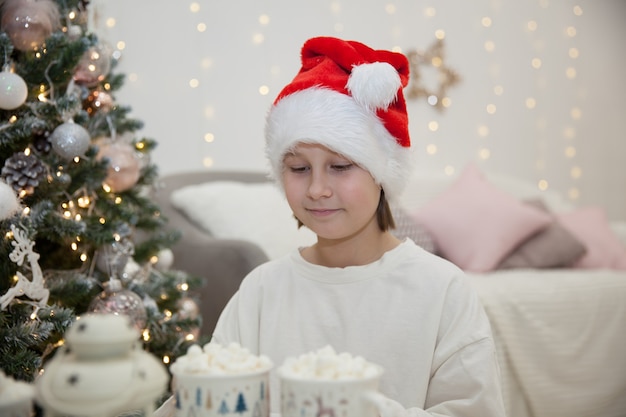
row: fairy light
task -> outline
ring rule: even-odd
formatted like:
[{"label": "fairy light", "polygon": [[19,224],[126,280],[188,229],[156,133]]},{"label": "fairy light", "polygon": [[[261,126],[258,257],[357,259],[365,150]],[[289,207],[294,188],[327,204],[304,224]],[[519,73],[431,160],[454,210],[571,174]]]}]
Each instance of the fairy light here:
[{"label": "fairy light", "polygon": [[486,160],[490,158],[491,156],[491,152],[490,150],[486,148],[483,148],[478,151],[478,157],[483,160]]},{"label": "fairy light", "polygon": [[90,206],[91,202],[90,198],[89,197],[85,195],[78,198],[77,201],[78,206],[82,208],[86,208]]},{"label": "fairy light", "polygon": [[170,357],[168,355],[164,355],[162,360],[165,365],[166,363],[166,365],[170,363]]},{"label": "fairy light", "polygon": [[148,329],[144,329],[142,333],[142,339],[146,342],[150,341],[151,337],[150,333]]}]

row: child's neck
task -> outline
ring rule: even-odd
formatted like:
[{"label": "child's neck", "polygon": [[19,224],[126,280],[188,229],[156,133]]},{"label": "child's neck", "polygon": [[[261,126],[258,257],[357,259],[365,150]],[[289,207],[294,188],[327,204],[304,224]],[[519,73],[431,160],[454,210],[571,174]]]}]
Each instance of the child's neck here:
[{"label": "child's neck", "polygon": [[352,238],[337,240],[332,240],[318,239],[317,243],[304,249],[301,253],[304,259],[311,263],[328,267],[337,267],[360,266],[372,263],[380,259],[385,253],[399,245],[400,241],[389,232],[380,232],[374,239]]}]

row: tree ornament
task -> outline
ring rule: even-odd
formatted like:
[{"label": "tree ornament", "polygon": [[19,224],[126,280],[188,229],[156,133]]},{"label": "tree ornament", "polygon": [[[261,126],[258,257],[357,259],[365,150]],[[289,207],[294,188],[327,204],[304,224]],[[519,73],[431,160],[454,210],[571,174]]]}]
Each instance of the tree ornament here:
[{"label": "tree ornament", "polygon": [[95,90],[88,95],[83,104],[85,109],[89,114],[93,114],[99,111],[106,113],[112,109],[114,104],[112,96],[108,93],[103,91]]},{"label": "tree ornament", "polygon": [[21,77],[10,70],[9,66],[5,66],[0,73],[0,109],[8,110],[12,110],[19,107],[24,104],[28,95],[28,89],[26,83]]},{"label": "tree ornament", "polygon": [[42,308],[48,305],[49,291],[44,285],[43,273],[38,263],[39,255],[33,249],[35,242],[31,241],[26,234],[26,232],[12,224],[11,229],[14,239],[11,243],[14,247],[13,251],[9,255],[10,260],[21,267],[26,259],[29,263],[32,276],[31,281],[18,271],[16,274],[18,278],[17,284],[10,288],[0,299],[0,310],[5,310],[10,303],[17,297],[25,296],[33,300],[25,303],[32,304],[38,308]]},{"label": "tree ornament", "polygon": [[[178,313],[179,318],[184,319],[195,320],[200,318],[200,309],[197,303],[192,298],[188,297],[184,297],[179,300],[178,305],[179,308]],[[200,335],[200,329],[196,326],[189,331],[194,337],[197,340]]]},{"label": "tree ornament", "polygon": [[105,290],[93,299],[88,308],[88,312],[99,313],[108,313],[128,316],[137,330],[143,331],[147,322],[147,316],[146,309],[140,296],[131,290],[124,289],[120,280],[112,277],[105,285]]},{"label": "tree ornament", "polygon": [[109,48],[102,44],[98,44],[91,47],[86,51],[77,66],[74,75],[74,80],[79,84],[92,87],[105,79],[111,68],[111,53]]},{"label": "tree ornament", "polygon": [[49,134],[48,132],[44,132],[40,133],[33,133],[33,145],[35,149],[39,152],[43,154],[48,154],[52,148],[51,144],[48,138]]},{"label": "tree ornament", "polygon": [[140,177],[140,162],[136,155],[137,153],[134,147],[127,143],[119,141],[116,141],[102,144],[98,153],[97,159],[107,159],[109,164],[105,183],[110,187],[112,192],[121,192],[132,188],[137,182]]},{"label": "tree ornament", "polygon": [[19,210],[20,206],[18,198],[14,190],[10,185],[3,181],[0,181],[0,221],[10,218],[13,215]]},{"label": "tree ornament", "polygon": [[34,190],[47,176],[47,166],[35,156],[32,154],[27,154],[23,152],[18,152],[6,160],[4,165],[0,171],[0,175],[6,183],[19,193],[32,194]]},{"label": "tree ornament", "polygon": [[34,50],[40,47],[49,36],[56,30],[60,28],[60,15],[57,4],[51,0],[5,0],[2,9],[1,29],[8,34],[15,48],[21,51],[25,51]]},{"label": "tree ornament", "polygon": [[171,249],[167,248],[164,248],[157,253],[157,258],[156,262],[154,266],[157,270],[162,272],[170,270],[173,264],[174,259],[174,255]]},{"label": "tree ornament", "polygon": [[127,264],[134,253],[134,243],[127,237],[123,237],[119,240],[115,241],[109,246],[103,246],[98,249],[96,257],[96,267],[102,272],[110,276],[117,277],[123,276]]},{"label": "tree ornament", "polygon": [[53,149],[58,155],[67,160],[70,160],[78,156],[83,156],[89,147],[91,138],[89,133],[86,129],[70,120],[56,127],[49,138]]},{"label": "tree ornament", "polygon": [[69,25],[67,29],[67,34],[69,39],[73,41],[75,41],[79,39],[83,36],[83,31],[80,25],[74,25]]}]

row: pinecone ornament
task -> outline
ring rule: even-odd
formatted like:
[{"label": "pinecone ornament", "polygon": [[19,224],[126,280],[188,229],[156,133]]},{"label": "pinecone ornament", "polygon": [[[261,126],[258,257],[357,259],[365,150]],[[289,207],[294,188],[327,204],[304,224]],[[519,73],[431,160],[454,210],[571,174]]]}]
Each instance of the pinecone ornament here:
[{"label": "pinecone ornament", "polygon": [[47,172],[46,165],[35,156],[31,154],[28,155],[23,152],[19,152],[6,160],[4,165],[1,170],[0,175],[8,185],[10,185],[16,192],[21,193],[32,194],[34,190],[46,176]]},{"label": "pinecone ornament", "polygon": [[33,134],[33,140],[34,148],[39,152],[43,154],[48,154],[52,148],[51,143],[48,138],[48,132],[38,134]]}]

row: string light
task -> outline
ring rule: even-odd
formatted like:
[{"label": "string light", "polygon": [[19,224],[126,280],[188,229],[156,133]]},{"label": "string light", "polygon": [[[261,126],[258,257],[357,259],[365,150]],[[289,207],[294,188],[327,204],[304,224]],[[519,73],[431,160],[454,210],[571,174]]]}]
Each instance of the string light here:
[{"label": "string light", "polygon": [[[583,9],[578,5],[562,6],[568,8],[569,14],[562,14],[553,1],[541,0],[526,7],[525,12],[514,16],[507,14],[500,2],[491,2],[475,15],[473,24],[477,34],[474,46],[477,61],[485,61],[483,74],[467,73],[475,80],[485,86],[483,93],[475,97],[475,112],[467,119],[471,141],[465,140],[463,146],[469,147],[467,154],[475,157],[483,149],[489,150],[492,163],[502,165],[505,151],[506,120],[516,113],[520,115],[518,120],[527,126],[524,149],[531,148],[529,162],[517,157],[515,163],[527,165],[534,171],[534,183],[544,180],[552,187],[558,186],[566,189],[579,179],[569,176],[569,167],[577,163],[581,153],[576,132],[586,112],[578,83],[583,74],[580,62],[585,57],[580,40],[583,28],[579,23],[583,17]],[[405,15],[402,3],[390,0],[378,5],[379,15],[388,20],[380,21],[380,28],[388,22],[394,50],[406,48],[413,33],[406,27],[398,27]],[[438,119],[417,111],[412,128],[427,135],[423,143],[432,143],[440,150],[431,154],[443,159],[453,157],[446,154],[444,140],[449,141],[445,116]],[[212,124],[203,127],[196,139],[205,149],[205,153],[198,158],[203,167],[210,168],[217,164],[213,151],[224,139],[224,134]],[[448,10],[432,0],[416,6],[417,13],[411,18],[416,27],[427,28],[446,21]],[[340,0],[330,0],[321,12],[327,16],[327,29],[340,36],[349,26],[347,3]],[[261,6],[248,33],[248,43],[265,44],[270,38],[270,29],[278,20]],[[254,93],[262,98],[271,95],[276,86],[272,81],[280,74],[280,68],[275,61],[263,67],[263,62],[256,62],[260,72],[267,72],[267,79],[253,85]],[[557,112],[565,115],[569,108],[558,109],[550,104],[557,103],[560,107],[569,97],[558,97],[547,90],[567,83],[564,94],[571,94],[573,107],[581,107],[580,119],[562,120],[554,116]],[[442,97],[434,93],[423,97],[423,103],[432,108],[450,109],[459,99],[453,94]],[[207,7],[197,0],[183,6],[194,14],[190,29],[194,28]],[[223,109],[204,103],[206,124],[216,122],[215,113],[222,113]],[[503,57],[520,60],[521,65],[515,67],[516,80],[509,81],[509,62],[500,62]],[[212,57],[200,57],[198,64],[203,71],[213,68]],[[512,55],[508,51],[511,41],[522,41],[520,50]],[[502,28],[510,23],[511,28],[507,30],[511,37],[503,36]],[[435,59],[428,62],[435,71],[439,62]],[[557,11],[558,17],[553,24],[546,24]],[[205,78],[197,77],[204,89],[208,83]],[[438,122],[441,127],[432,130],[430,122]],[[458,47],[458,40],[450,38],[449,43]],[[418,36],[411,39],[424,39],[423,32],[418,32]],[[272,57],[274,52],[270,48],[264,56]],[[445,36],[445,27],[435,36]],[[488,76],[486,84],[480,79],[480,75]],[[459,34],[449,29],[449,36]],[[486,129],[478,129],[473,126],[483,125]],[[449,159],[440,164],[453,164]],[[527,83],[528,89],[519,88]],[[422,145],[421,152],[429,148]],[[457,50],[451,58],[458,57]]]}]

